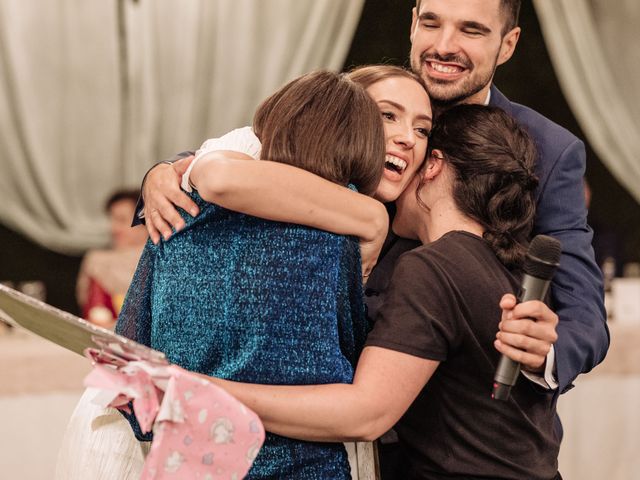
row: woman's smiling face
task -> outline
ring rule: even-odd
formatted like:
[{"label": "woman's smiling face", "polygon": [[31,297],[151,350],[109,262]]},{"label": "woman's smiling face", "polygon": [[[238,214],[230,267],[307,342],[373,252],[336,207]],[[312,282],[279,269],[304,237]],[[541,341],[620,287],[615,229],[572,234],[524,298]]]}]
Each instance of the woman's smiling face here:
[{"label": "woman's smiling face", "polygon": [[404,77],[399,76],[384,79],[371,85],[366,89],[369,94],[376,102],[382,114],[386,141],[386,158],[384,174],[376,191],[375,198],[383,202],[395,201],[408,184],[425,159],[428,141],[428,133],[432,126],[432,117],[431,108],[428,96],[424,88],[417,81]]}]

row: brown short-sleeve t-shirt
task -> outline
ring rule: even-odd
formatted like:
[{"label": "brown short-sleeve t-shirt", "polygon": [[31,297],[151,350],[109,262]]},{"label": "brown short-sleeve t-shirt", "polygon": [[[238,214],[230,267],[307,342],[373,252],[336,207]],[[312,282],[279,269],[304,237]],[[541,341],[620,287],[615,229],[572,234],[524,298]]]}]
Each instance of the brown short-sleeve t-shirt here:
[{"label": "brown short-sleeve t-shirt", "polygon": [[541,391],[525,379],[519,379],[507,403],[491,399],[493,378],[500,356],[493,346],[501,314],[499,302],[503,294],[517,292],[519,279],[505,268],[482,238],[465,232],[450,232],[437,241],[403,254],[398,260],[371,333],[366,345],[381,347],[441,362],[433,376],[395,428],[407,453],[412,478],[467,478],[548,480],[556,476],[559,441],[552,432],[555,409],[553,394]]}]

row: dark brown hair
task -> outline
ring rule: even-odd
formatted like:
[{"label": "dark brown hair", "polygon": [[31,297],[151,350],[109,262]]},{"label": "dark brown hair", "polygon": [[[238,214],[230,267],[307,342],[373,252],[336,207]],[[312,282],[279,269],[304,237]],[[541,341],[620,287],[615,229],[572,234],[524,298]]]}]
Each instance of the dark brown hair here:
[{"label": "dark brown hair", "polygon": [[[502,263],[509,268],[521,266],[532,229],[535,212],[535,189],[539,183],[534,171],[537,154],[533,141],[526,131],[511,117],[499,108],[480,105],[463,104],[453,107],[440,115],[431,133],[427,159],[427,165],[433,150],[440,150],[453,175],[452,195],[458,209],[464,214],[481,224],[485,231],[483,236]],[[425,207],[419,196],[422,185],[417,188],[418,202]]]},{"label": "dark brown hair", "polygon": [[108,213],[113,205],[118,202],[125,200],[131,201],[135,206],[140,196],[140,189],[122,189],[114,192],[110,195],[105,203],[105,211]]},{"label": "dark brown hair", "polygon": [[[500,0],[500,7],[505,19],[505,20],[501,34],[503,36],[517,26],[519,22],[519,17],[521,5],[521,0]],[[419,15],[421,0],[416,0],[416,10]]]},{"label": "dark brown hair", "polygon": [[385,152],[385,138],[379,109],[363,88],[343,75],[327,71],[316,71],[293,80],[264,101],[256,112],[253,124],[254,130],[262,144],[262,157],[299,167],[341,185],[354,184],[361,193],[372,194],[377,187],[383,171]]},{"label": "dark brown hair", "polygon": [[419,84],[426,90],[424,82],[420,76],[411,71],[401,67],[393,65],[368,65],[358,67],[352,70],[347,73],[348,78],[357,83],[366,89],[374,84],[387,79],[400,77],[416,81]]}]

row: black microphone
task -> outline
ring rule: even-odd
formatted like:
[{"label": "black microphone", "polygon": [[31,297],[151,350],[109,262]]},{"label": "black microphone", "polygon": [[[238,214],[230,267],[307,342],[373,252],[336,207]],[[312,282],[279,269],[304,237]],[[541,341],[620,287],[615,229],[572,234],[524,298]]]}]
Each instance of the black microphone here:
[{"label": "black microphone", "polygon": [[[524,273],[520,291],[517,299],[518,303],[534,300],[544,301],[547,292],[553,276],[559,264],[561,252],[561,244],[557,239],[543,235],[537,235],[531,242],[524,261],[523,269]],[[492,398],[498,400],[508,400],[511,389],[516,382],[520,371],[520,363],[514,361],[503,354],[498,365],[494,378]]]}]

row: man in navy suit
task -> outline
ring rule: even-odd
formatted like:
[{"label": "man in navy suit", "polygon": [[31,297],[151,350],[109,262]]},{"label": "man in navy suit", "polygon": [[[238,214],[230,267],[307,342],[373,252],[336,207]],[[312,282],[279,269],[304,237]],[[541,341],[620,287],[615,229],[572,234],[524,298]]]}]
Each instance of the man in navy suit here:
[{"label": "man in navy suit", "polygon": [[533,234],[548,234],[561,241],[563,251],[559,268],[553,280],[551,291],[553,311],[541,307],[537,317],[559,315],[558,338],[548,356],[541,357],[545,347],[536,339],[535,324],[531,319],[520,318],[515,309],[515,321],[503,322],[501,337],[496,346],[503,354],[518,348],[526,375],[532,380],[555,392],[563,393],[569,389],[577,376],[590,370],[604,359],[609,343],[609,338],[603,301],[602,274],[595,262],[591,244],[592,232],[586,221],[587,212],[584,200],[583,181],[586,159],[584,144],[569,132],[531,109],[509,101],[492,83],[496,68],[512,56],[520,34],[518,23],[520,0],[417,0],[411,28],[411,66],[425,80],[435,113],[458,103],[473,103],[488,104],[502,108],[526,127],[536,142],[539,153],[537,171],[540,181],[537,193],[537,213]]},{"label": "man in navy suit", "polygon": [[[503,300],[502,306],[510,312],[512,319],[502,321],[495,348],[521,362],[523,374],[542,395],[558,395],[570,389],[573,381],[579,374],[587,372],[603,360],[609,345],[609,335],[603,301],[603,285],[601,272],[596,263],[591,245],[592,231],[588,225],[583,186],[586,157],[583,143],[571,133],[533,110],[509,101],[492,83],[496,68],[510,59],[515,49],[520,33],[518,21],[521,0],[417,0],[412,19],[410,59],[412,68],[425,82],[437,120],[437,113],[459,103],[487,104],[502,108],[525,126],[536,143],[539,155],[536,172],[540,181],[537,193],[537,211],[533,234],[547,234],[562,242],[562,256],[551,286],[551,309],[541,302],[528,302],[513,309],[515,300]],[[373,271],[367,285],[369,312],[377,310],[376,295],[385,289],[396,258],[414,244],[405,239],[387,239],[385,255]],[[380,461],[384,480],[404,478],[402,453],[393,442],[393,435],[386,435],[380,447]],[[540,324],[557,322],[557,339],[555,343],[543,334]],[[557,435],[562,436],[561,423],[556,421]]]}]

